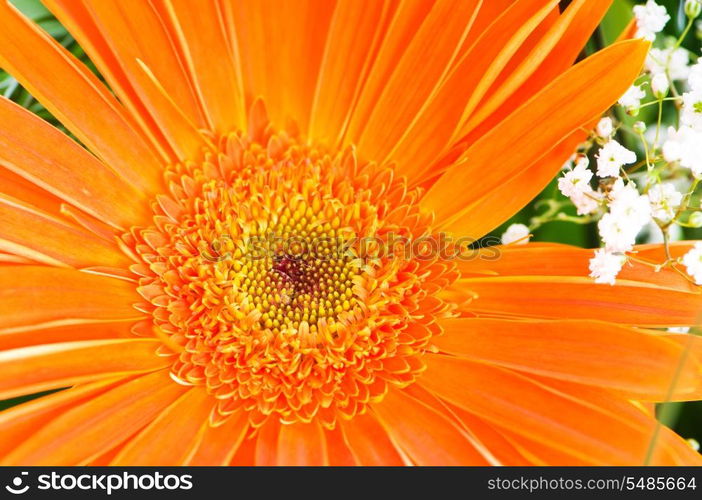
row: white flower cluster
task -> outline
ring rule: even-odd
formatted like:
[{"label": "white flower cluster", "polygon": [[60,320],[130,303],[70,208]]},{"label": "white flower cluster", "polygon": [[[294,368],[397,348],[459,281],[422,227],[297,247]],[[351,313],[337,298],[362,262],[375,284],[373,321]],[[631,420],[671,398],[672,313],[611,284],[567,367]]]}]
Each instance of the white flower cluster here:
[{"label": "white flower cluster", "polygon": [[649,222],[652,212],[649,199],[646,195],[641,195],[633,182],[626,183],[620,178],[615,181],[608,196],[609,211],[603,215],[598,224],[599,233],[605,245],[605,251],[613,253],[625,253],[632,249],[636,241],[636,237],[644,226]]},{"label": "white flower cluster", "polygon": [[570,199],[576,207],[578,215],[587,215],[597,210],[602,195],[591,188],[590,182],[593,176],[592,170],[588,169],[589,161],[587,157],[583,156],[577,159],[574,168],[565,172],[565,174],[558,181],[558,187],[562,194]]},{"label": "white flower cluster", "polygon": [[[601,178],[600,185],[608,187],[605,191],[600,187],[596,190],[592,187],[591,182],[594,176],[586,156],[581,156],[576,159],[573,168],[567,168],[562,177],[558,178],[558,188],[563,195],[569,198],[576,208],[578,215],[592,214],[604,207],[609,208],[599,220],[598,227],[600,235],[604,243],[604,249],[598,250],[590,264],[591,276],[599,283],[614,283],[615,278],[625,261],[624,253],[631,250],[635,244],[637,235],[650,220],[653,208],[648,197],[639,193],[634,182],[626,182],[619,176],[623,166],[634,164],[637,160],[636,154],[623,146],[610,136],[615,132],[611,118],[605,117],[597,124],[596,131],[602,146],[596,155],[597,161],[596,175]],[[613,178],[615,182],[605,183],[606,179]]]},{"label": "white flower cluster", "polygon": [[658,33],[662,30],[670,19],[665,7],[659,5],[653,0],[649,0],[645,5],[636,5],[633,9],[636,20],[637,28],[636,37],[640,37],[650,41],[653,41]]},{"label": "white flower cluster", "polygon": [[698,62],[690,68],[687,84],[689,90],[682,95],[682,107],[680,115],[680,127],[676,130],[673,126],[668,129],[667,139],[664,143],[662,149],[665,160],[672,163],[678,162],[682,167],[687,168],[697,177],[702,177],[702,63]]},{"label": "white flower cluster", "polygon": [[[633,8],[637,29],[636,36],[655,42],[645,61],[644,72],[619,100],[618,106],[600,120],[592,134],[565,165],[557,183],[560,192],[575,207],[577,217],[563,212],[564,201],[548,200],[546,213],[532,219],[531,230],[548,220],[563,220],[581,223],[596,221],[601,243],[589,263],[590,275],[596,283],[615,284],[617,276],[629,261],[651,266],[655,271],[674,266],[681,274],[683,265],[690,280],[702,286],[702,242],[698,243],[680,259],[671,257],[669,242],[682,236],[682,227],[702,227],[702,210],[691,206],[700,203],[692,198],[698,184],[702,184],[702,59],[685,48],[683,42],[694,25],[698,37],[702,40],[702,21],[694,22],[702,12],[702,0],[685,0],[682,10],[688,22],[679,38],[659,35],[670,20],[667,10],[653,0]],[[665,260],[659,263],[637,258],[636,241],[662,241],[667,248]],[[527,227],[511,226],[502,238],[504,243],[528,241],[529,233]],[[641,120],[635,121],[625,115],[636,116],[645,108]],[[665,129],[671,122],[677,126]]]},{"label": "white flower cluster", "polygon": [[[625,123],[619,124],[628,134],[638,136],[646,159],[627,171],[626,167],[636,163],[637,155],[612,138],[613,131],[618,127],[607,117],[597,126],[597,174],[606,188],[604,194],[601,187],[595,192],[601,195],[598,229],[604,247],[597,250],[590,262],[591,275],[597,283],[614,284],[616,277],[626,262],[642,229],[652,227],[660,233],[665,231],[664,245],[673,234],[681,233],[679,216],[688,207],[689,195],[684,195],[677,187],[692,185],[693,189],[702,178],[702,61],[691,65],[691,53],[682,46],[683,38],[702,9],[701,0],[686,0],[684,10],[689,25],[678,40],[667,39],[649,51],[645,65],[646,80],[630,87],[618,102],[629,115],[637,115],[647,94],[645,89],[648,84],[654,100],[643,105],[653,104],[657,105],[659,126],[647,134],[645,123],[636,121],[627,131]],[[648,0],[646,4],[634,6],[638,37],[654,41],[670,19],[666,9],[652,0]],[[702,243],[698,243],[681,260],[668,259],[662,265],[684,264],[691,279],[702,285]],[[679,113],[679,126],[660,130],[664,101],[674,100]],[[578,206],[572,191],[564,190],[566,176],[575,177],[574,169],[559,180],[560,190]],[[702,213],[695,213],[689,216],[686,226],[691,227],[702,227]],[[576,177],[590,185],[592,173],[579,170]],[[702,21],[698,21],[697,29],[702,39]]]}]

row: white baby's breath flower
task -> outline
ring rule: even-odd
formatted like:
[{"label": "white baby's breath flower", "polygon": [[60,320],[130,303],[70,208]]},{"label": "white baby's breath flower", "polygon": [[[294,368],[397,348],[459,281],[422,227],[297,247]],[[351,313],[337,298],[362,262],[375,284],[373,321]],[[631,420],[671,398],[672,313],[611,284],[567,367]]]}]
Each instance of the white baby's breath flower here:
[{"label": "white baby's breath flower", "polygon": [[636,37],[640,37],[650,41],[654,40],[657,33],[663,30],[670,17],[667,13],[665,7],[659,5],[653,0],[648,0],[647,4],[634,6],[633,10],[636,20],[637,28]]},{"label": "white baby's breath flower", "polygon": [[693,90],[682,95],[683,105],[680,120],[682,124],[691,127],[696,130],[702,131],[702,90]]},{"label": "white baby's breath flower", "polygon": [[684,48],[681,47],[677,48],[651,48],[645,62],[645,68],[653,76],[661,74],[668,74],[672,80],[684,80],[688,78],[690,71],[689,61],[690,57],[690,52]]},{"label": "white baby's breath flower", "polygon": [[663,183],[654,185],[647,194],[651,208],[652,216],[657,219],[666,222],[670,220],[674,217],[677,208],[680,204],[682,200],[682,193],[679,192],[672,183]]},{"label": "white baby's breath flower", "polygon": [[609,202],[610,213],[620,220],[635,228],[637,234],[643,226],[650,221],[651,215],[651,208],[648,197],[639,193],[634,183],[632,182],[626,184],[620,179],[614,183],[610,192],[611,201]]},{"label": "white baby's breath flower", "polygon": [[659,99],[664,97],[667,95],[669,88],[669,83],[667,75],[664,73],[658,73],[653,76],[651,80],[651,89],[655,97],[659,98]]},{"label": "white baby's breath flower", "polygon": [[696,284],[702,285],[702,242],[697,242],[692,249],[685,254],[682,259],[682,263],[686,266],[688,274],[693,278]]},{"label": "white baby's breath flower", "polygon": [[641,99],[645,97],[645,93],[640,86],[632,85],[618,101],[627,111],[632,111],[640,109],[641,104]]},{"label": "white baby's breath flower", "polygon": [[702,63],[698,62],[690,67],[690,69],[687,81],[688,81],[688,86],[691,91],[702,91]]},{"label": "white baby's breath flower", "polygon": [[605,243],[605,247],[608,252],[626,252],[632,249],[636,241],[636,237],[638,233],[638,229],[624,218],[618,217],[610,213],[606,213],[598,223],[598,228],[601,239]]},{"label": "white baby's breath flower", "polygon": [[610,140],[601,148],[597,155],[597,175],[601,177],[615,177],[619,175],[619,171],[622,166],[634,163],[636,162],[636,153],[625,148],[615,140]]},{"label": "white baby's breath flower", "polygon": [[588,167],[589,162],[586,156],[578,161],[573,169],[565,172],[563,176],[558,179],[558,188],[563,195],[570,198],[581,194],[590,188],[589,183],[593,176],[592,172]]},{"label": "white baby's breath flower", "polygon": [[616,276],[617,276],[626,260],[625,256],[606,251],[605,249],[599,249],[595,251],[595,256],[589,261],[590,276],[594,278],[596,283],[615,285]]},{"label": "white baby's breath flower", "polygon": [[588,185],[586,190],[580,193],[575,195],[570,198],[577,210],[578,215],[585,215],[590,214],[596,211],[600,205],[602,195],[594,190]]},{"label": "white baby's breath flower", "polygon": [[576,208],[578,215],[584,215],[592,213],[598,208],[601,195],[593,190],[589,183],[593,176],[593,172],[588,168],[589,162],[588,158],[583,156],[578,159],[576,165],[571,169],[565,171],[563,176],[558,179],[558,188],[563,195],[569,198]]},{"label": "white baby's breath flower", "polygon": [[640,194],[633,183],[626,184],[620,177],[612,186],[609,193],[609,207],[610,211],[603,216],[598,223],[598,230],[608,252],[626,252],[632,249],[636,241],[637,236],[641,230],[651,219],[651,209],[648,197]]},{"label": "white baby's breath flower", "polygon": [[517,223],[510,225],[504,233],[501,238],[501,242],[506,245],[511,243],[520,244],[524,244],[528,243],[530,235],[529,229],[526,225]]},{"label": "white baby's breath flower", "polygon": [[612,134],[614,129],[612,119],[608,117],[603,117],[598,123],[596,128],[596,132],[599,137],[606,139],[610,138]]},{"label": "white baby's breath flower", "polygon": [[682,126],[677,130],[670,126],[668,130],[667,138],[663,144],[662,150],[665,160],[669,162],[679,162],[682,167],[689,168],[695,176],[702,176],[702,132],[696,130],[688,126]]}]

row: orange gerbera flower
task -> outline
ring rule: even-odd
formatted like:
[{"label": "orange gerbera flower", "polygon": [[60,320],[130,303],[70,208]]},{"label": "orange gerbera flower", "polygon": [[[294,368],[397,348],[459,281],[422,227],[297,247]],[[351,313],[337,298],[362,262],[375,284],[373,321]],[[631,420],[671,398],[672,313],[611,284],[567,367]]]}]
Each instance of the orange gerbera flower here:
[{"label": "orange gerbera flower", "polygon": [[[480,237],[522,207],[544,187],[583,138],[588,124],[616,101],[637,76],[648,48],[644,41],[622,41],[573,66],[574,60],[611,2],[600,0],[576,0],[561,14],[557,0],[447,0],[431,1],[289,0],[44,0],[85,49],[115,95],[86,68],[4,1],[0,5],[0,62],[93,153],[10,101],[0,99],[0,399],[70,387],[0,413],[2,464],[591,464],[700,463],[699,457],[680,437],[655,423],[651,401],[695,399],[702,393],[702,357],[688,335],[665,333],[660,327],[695,325],[702,301],[699,290],[673,271],[632,264],[615,287],[596,285],[586,276],[589,251],[557,245],[533,244],[479,251],[474,259],[448,258],[431,245],[450,234],[449,251],[460,250],[456,237]],[[387,251],[395,237],[411,252]],[[659,247],[642,247],[639,258],[662,252]]]}]

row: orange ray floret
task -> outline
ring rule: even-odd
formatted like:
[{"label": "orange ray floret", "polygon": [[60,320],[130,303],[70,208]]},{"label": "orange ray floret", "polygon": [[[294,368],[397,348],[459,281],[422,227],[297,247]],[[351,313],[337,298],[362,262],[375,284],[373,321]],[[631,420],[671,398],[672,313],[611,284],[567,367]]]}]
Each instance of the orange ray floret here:
[{"label": "orange ray floret", "polygon": [[[355,465],[700,464],[700,456],[651,415],[650,402],[699,398],[702,391],[702,350],[693,336],[651,329],[696,324],[702,302],[700,291],[672,271],[632,265],[614,288],[595,285],[586,276],[587,253],[560,245],[533,244],[472,252],[473,259],[461,259],[465,244],[493,229],[534,197],[549,181],[585,134],[584,129],[623,94],[639,72],[649,44],[631,40],[619,42],[573,66],[576,57],[610,5],[606,0],[576,0],[562,13],[556,0],[448,0],[408,2],[365,0],[203,0],[196,10],[188,0],[46,0],[46,4],[83,47],[115,95],[82,64],[5,2],[0,3],[0,62],[93,153],[18,106],[0,99],[0,398],[60,388],[64,390],[0,412],[0,464],[46,465]],[[660,250],[640,248],[642,260]]]}]

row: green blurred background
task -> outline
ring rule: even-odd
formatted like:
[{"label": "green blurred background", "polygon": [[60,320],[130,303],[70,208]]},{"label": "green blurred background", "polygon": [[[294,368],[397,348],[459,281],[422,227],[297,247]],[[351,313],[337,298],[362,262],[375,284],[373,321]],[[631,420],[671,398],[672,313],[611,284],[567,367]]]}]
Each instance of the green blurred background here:
[{"label": "green blurred background", "polygon": [[[595,224],[577,224],[556,221],[550,222],[535,230],[533,240],[566,243],[584,247],[596,247],[599,243]],[[695,438],[702,443],[702,401],[691,403],[670,403],[659,406],[659,415],[664,422],[672,427],[685,438]],[[10,0],[13,4],[38,23],[52,36],[88,65],[96,73],[95,69],[71,35],[63,27],[41,4],[39,0]],[[645,3],[645,0],[614,0],[613,5],[600,27],[599,32],[594,35],[585,51],[585,55],[594,52],[602,43],[606,45],[612,42],[631,19],[632,5]],[[51,114],[27,92],[9,75],[0,70],[0,94],[13,100],[64,130]],[[509,221],[492,233],[495,237],[501,235],[509,224],[518,222],[529,224],[530,219],[540,212],[534,208],[537,201],[545,199],[564,199],[558,192],[555,179],[536,199],[517,214]],[[683,0],[657,0],[659,4],[665,5],[671,18],[665,29],[665,34],[676,37],[682,32],[686,21],[682,8]],[[692,31],[683,45],[695,55],[700,54],[700,41]],[[0,410],[45,394],[41,393],[31,396],[0,401]],[[655,107],[651,107],[636,118],[649,123],[655,121]],[[702,229],[685,229],[683,239],[702,239]],[[564,0],[562,4],[568,4],[569,0]],[[632,148],[634,144],[624,144]]]}]

